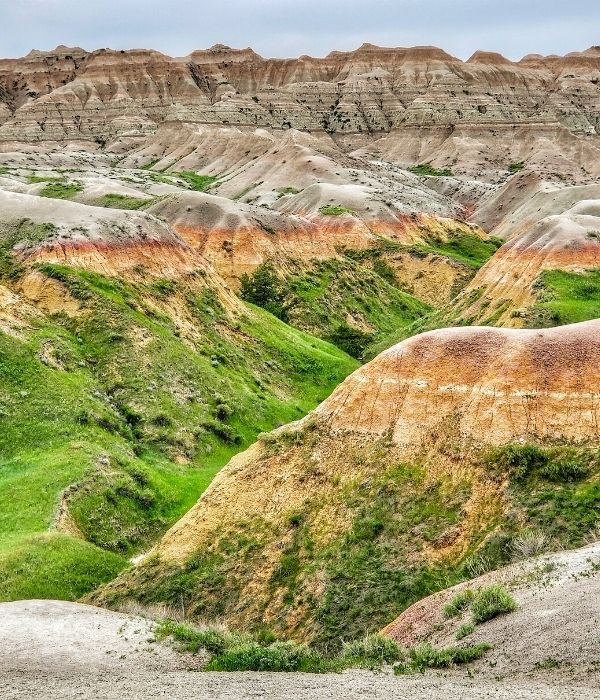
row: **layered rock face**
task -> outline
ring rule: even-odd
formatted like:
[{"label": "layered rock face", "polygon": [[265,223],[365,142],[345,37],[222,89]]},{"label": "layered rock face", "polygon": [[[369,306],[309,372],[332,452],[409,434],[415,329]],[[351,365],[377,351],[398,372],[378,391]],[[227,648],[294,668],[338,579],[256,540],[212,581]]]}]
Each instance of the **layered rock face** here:
[{"label": "layered rock face", "polygon": [[[420,335],[391,348],[352,375],[306,419],[268,436],[237,457],[218,475],[196,506],[163,537],[149,558],[94,598],[111,605],[131,596],[147,602],[168,601],[172,591],[181,590],[191,614],[224,616],[232,624],[244,626],[267,624],[303,639],[330,640],[330,625],[341,624],[344,634],[355,631],[359,620],[363,630],[386,614],[376,601],[401,608],[407,590],[424,576],[432,586],[435,567],[456,569],[467,552],[473,552],[506,517],[511,507],[503,476],[492,473],[479,456],[494,446],[527,442],[589,445],[597,451],[600,413],[600,321],[540,332],[484,328],[455,328]],[[225,575],[229,589],[225,600],[210,582]],[[440,516],[451,503],[457,510],[455,516]],[[369,620],[371,600],[377,609]],[[354,551],[359,559],[343,559]]]},{"label": "layered rock face", "polygon": [[[324,58],[264,59],[250,50],[237,51],[220,45],[179,60],[154,51],[138,50],[121,52],[104,49],[90,53],[62,47],[51,53],[36,52],[25,58],[0,63],[1,118],[0,138],[33,140],[108,137],[126,134],[146,134],[164,121],[177,121],[330,132],[342,136],[370,135],[417,127],[434,128],[442,140],[462,125],[559,124],[578,134],[596,135],[600,121],[600,52],[596,49],[563,57],[527,57],[516,64],[494,54],[478,53],[465,63],[434,47],[386,49],[367,44],[350,53],[334,52]],[[358,139],[347,141],[361,146]]]},{"label": "layered rock face", "polygon": [[462,318],[484,321],[492,316],[499,325],[520,327],[528,309],[544,292],[536,282],[542,272],[552,270],[582,273],[599,269],[600,262],[600,186],[596,184],[566,187],[561,184],[545,182],[536,173],[528,172],[511,180],[481,204],[474,218],[478,220],[494,234],[509,240],[478,272],[457,302]]}]

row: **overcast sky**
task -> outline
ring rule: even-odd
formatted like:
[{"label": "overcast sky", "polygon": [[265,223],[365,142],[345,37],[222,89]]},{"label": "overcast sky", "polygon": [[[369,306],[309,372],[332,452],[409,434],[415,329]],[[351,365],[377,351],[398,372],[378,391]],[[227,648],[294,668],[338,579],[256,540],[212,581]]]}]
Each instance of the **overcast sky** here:
[{"label": "overcast sky", "polygon": [[478,48],[497,51],[514,60],[528,53],[564,53],[600,44],[600,0],[0,0],[0,57],[24,56],[31,48],[50,49],[59,44],[78,45],[89,50],[100,48],[154,48],[173,56],[183,56],[196,49],[222,43],[238,48],[251,46],[263,56],[281,57],[305,54],[322,56],[333,50],[348,50],[356,48],[365,41],[385,46],[436,45],[461,58],[467,58]]}]

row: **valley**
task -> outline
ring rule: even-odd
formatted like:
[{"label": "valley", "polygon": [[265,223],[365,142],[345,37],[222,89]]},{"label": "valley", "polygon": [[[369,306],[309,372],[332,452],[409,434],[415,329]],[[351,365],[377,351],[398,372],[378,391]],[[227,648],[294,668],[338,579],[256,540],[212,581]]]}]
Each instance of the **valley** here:
[{"label": "valley", "polygon": [[[322,682],[310,675],[264,676],[273,697],[356,696],[388,697],[396,686],[417,697],[576,697],[593,697],[598,687],[598,549],[600,508],[600,47],[561,56],[529,55],[516,62],[481,50],[464,62],[433,46],[387,49],[368,44],[321,58],[264,59],[253,51],[218,45],[176,59],[151,49],[89,51],[64,46],[0,61],[0,633],[6,697],[18,697],[18,676],[29,676],[29,698],[51,686],[68,698],[77,684],[59,669],[72,662],[74,676],[100,675],[108,699],[110,674],[121,674],[119,697],[153,692],[162,679],[184,698],[195,692],[189,669],[201,670],[202,692],[247,698],[263,686],[257,671],[323,672]],[[471,597],[495,585],[515,603],[477,624],[468,619]],[[464,607],[450,621],[439,610],[465,589]],[[119,632],[120,624],[136,626],[146,642],[134,648]],[[47,658],[43,638],[64,634]],[[20,628],[30,630],[24,647],[14,642]],[[586,621],[585,630],[568,616],[571,608]],[[93,643],[96,619],[104,636]],[[522,660],[526,637],[531,663]]]}]

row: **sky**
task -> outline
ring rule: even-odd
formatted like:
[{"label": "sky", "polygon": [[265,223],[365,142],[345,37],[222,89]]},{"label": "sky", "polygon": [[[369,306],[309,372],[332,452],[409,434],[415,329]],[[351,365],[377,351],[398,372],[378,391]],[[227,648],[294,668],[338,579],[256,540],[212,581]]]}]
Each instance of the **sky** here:
[{"label": "sky", "polygon": [[31,49],[49,50],[60,44],[92,50],[99,48],[153,48],[172,56],[184,56],[194,50],[220,43],[239,48],[250,46],[265,57],[292,57],[304,54],[323,56],[333,50],[353,50],[365,42],[386,46],[436,45],[465,60],[477,49],[497,51],[514,60],[528,53],[562,54],[600,44],[600,0],[15,0],[0,0],[0,57],[24,56]]}]

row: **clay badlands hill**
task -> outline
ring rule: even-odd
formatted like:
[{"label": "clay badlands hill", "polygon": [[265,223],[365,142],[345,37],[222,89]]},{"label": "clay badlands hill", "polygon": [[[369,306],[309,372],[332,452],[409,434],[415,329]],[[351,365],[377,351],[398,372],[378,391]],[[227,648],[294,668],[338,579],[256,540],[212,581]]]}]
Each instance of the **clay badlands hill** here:
[{"label": "clay badlands hill", "polygon": [[[236,633],[211,630],[211,643],[196,630],[167,628],[229,668],[275,667],[320,669],[391,661],[398,648],[373,633],[398,619],[385,633],[408,645],[429,637],[435,647],[413,647],[403,668],[455,663],[485,652],[465,639],[457,649],[440,649],[456,631],[429,615],[416,635],[410,605],[437,591],[542,552],[575,548],[597,540],[600,499],[599,429],[600,374],[600,49],[511,62],[497,54],[478,52],[465,63],[435,48],[385,49],[366,44],[354,52],[276,61],[221,45],[177,59],[147,50],[90,52],[67,46],[0,63],[0,600],[57,599],[183,615],[189,623],[225,621]],[[49,635],[43,605],[19,604],[8,612],[13,622]],[[569,552],[558,556],[587,579],[597,575],[597,565]],[[72,620],[92,614],[54,603],[46,611]],[[557,588],[551,605],[564,605],[577,594],[571,585]],[[478,606],[486,584],[477,583],[460,614]],[[490,626],[490,637],[515,657],[509,636]],[[581,671],[584,662],[563,654],[589,686],[598,676]],[[576,625],[555,642],[580,647]],[[102,612],[107,631],[118,629],[118,618]],[[532,672],[543,676],[549,660],[540,657]],[[521,616],[532,599],[523,593]]]}]

